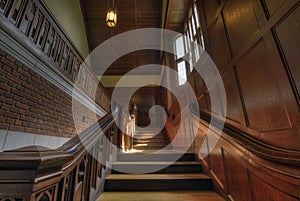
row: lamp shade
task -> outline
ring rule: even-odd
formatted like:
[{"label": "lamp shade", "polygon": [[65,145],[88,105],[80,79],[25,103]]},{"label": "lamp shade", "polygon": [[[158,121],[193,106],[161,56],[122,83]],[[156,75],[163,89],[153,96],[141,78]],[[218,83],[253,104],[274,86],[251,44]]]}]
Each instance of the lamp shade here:
[{"label": "lamp shade", "polygon": [[117,10],[113,8],[110,8],[107,12],[106,20],[106,24],[108,27],[112,27],[111,28],[116,26],[117,24]]}]

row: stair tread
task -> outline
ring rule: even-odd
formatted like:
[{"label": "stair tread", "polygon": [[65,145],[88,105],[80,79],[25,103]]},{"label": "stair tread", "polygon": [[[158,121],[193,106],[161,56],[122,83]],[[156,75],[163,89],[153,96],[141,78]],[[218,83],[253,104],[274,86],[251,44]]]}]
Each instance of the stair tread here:
[{"label": "stair tread", "polygon": [[200,179],[211,179],[210,177],[204,174],[198,173],[194,174],[113,174],[109,175],[106,179],[111,180],[173,180],[178,179],[182,180],[187,179],[191,180]]},{"label": "stair tread", "polygon": [[113,165],[167,165],[167,164],[171,165],[175,164],[173,165],[202,165],[198,162],[194,161],[180,161],[174,162],[170,161],[172,162],[156,161],[148,161],[150,162],[144,161],[140,161],[128,162],[124,161],[120,161],[118,162],[114,162]]},{"label": "stair tread", "polygon": [[225,199],[224,199],[217,194],[211,191],[164,191],[162,192],[106,192],[101,195],[96,201],[120,201],[118,200],[127,201],[143,201],[147,200],[148,201],[171,201],[169,200],[176,201],[197,201],[201,200],[210,201],[225,201]]}]

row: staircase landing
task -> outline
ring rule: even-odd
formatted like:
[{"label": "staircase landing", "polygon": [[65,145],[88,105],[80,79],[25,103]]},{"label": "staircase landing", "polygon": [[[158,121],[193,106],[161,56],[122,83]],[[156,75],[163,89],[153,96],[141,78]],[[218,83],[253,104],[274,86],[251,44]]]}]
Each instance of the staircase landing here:
[{"label": "staircase landing", "polygon": [[163,192],[106,192],[96,201],[225,201],[225,200],[215,193],[210,191],[185,191],[181,192],[171,191],[167,191]]}]

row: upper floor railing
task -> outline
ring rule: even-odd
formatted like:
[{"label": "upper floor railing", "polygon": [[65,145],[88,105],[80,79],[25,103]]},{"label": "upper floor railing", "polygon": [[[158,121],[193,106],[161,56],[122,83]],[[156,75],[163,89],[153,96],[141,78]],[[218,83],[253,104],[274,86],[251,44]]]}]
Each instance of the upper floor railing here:
[{"label": "upper floor railing", "polygon": [[90,98],[95,99],[96,103],[101,106],[107,111],[109,111],[109,97],[105,90],[101,85],[96,77],[87,63],[85,63],[82,56],[68,36],[63,30],[55,18],[51,13],[42,0],[7,0],[3,1],[0,1],[0,23],[2,31],[6,32],[17,40],[26,48],[44,62],[49,64],[52,69],[57,72],[69,82],[74,84],[76,79],[76,86],[86,93]]}]

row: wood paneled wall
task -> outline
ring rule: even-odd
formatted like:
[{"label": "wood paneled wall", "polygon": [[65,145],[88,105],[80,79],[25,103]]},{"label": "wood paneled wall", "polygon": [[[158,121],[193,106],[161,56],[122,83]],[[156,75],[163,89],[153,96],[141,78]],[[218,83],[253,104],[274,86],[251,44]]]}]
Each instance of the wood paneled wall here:
[{"label": "wood paneled wall", "polygon": [[[182,138],[189,139],[191,131],[196,129],[197,133],[194,143],[194,151],[199,156],[207,153],[211,153],[202,161],[207,172],[213,177],[215,189],[230,200],[242,201],[247,200],[300,200],[299,162],[300,158],[300,112],[299,89],[300,78],[299,69],[300,61],[298,57],[300,50],[300,0],[204,0],[198,1],[201,23],[204,35],[206,50],[214,61],[223,80],[226,92],[227,105],[220,105],[218,114],[211,114],[211,107],[209,97],[209,92],[200,75],[193,71],[188,77],[189,84],[193,87],[198,98],[198,104],[201,110],[201,119],[191,118],[182,120],[185,131]],[[226,117],[225,128],[216,146],[211,146],[210,141],[217,140],[218,135],[212,136],[207,136],[208,124],[212,115],[217,117],[222,115]],[[169,119],[166,127],[172,139],[180,121],[175,118],[175,120]],[[174,103],[170,104],[166,95],[166,104],[170,114],[180,114],[181,110]],[[173,57],[165,54],[166,64],[174,67]],[[219,82],[210,87],[220,87]],[[222,111],[227,106],[227,114]],[[172,103],[176,97],[171,97]]]},{"label": "wood paneled wall", "polygon": [[[300,52],[300,42],[299,38],[300,30],[299,18],[300,12],[299,1],[269,1],[247,0],[242,1],[234,0],[223,1],[219,4],[217,0],[207,1],[209,0],[199,1],[200,15],[204,29],[205,40],[208,52],[214,61],[222,77],[227,96],[227,123],[268,144],[287,149],[300,150],[299,142],[300,138],[299,127],[300,129],[299,96],[299,83],[300,79],[299,70],[295,69],[300,62],[297,58],[297,52]],[[206,104],[202,104],[203,109],[209,111],[209,104],[206,100]],[[205,86],[201,85],[202,89],[196,88],[205,94]],[[191,75],[198,82],[202,82],[195,75]]]}]

